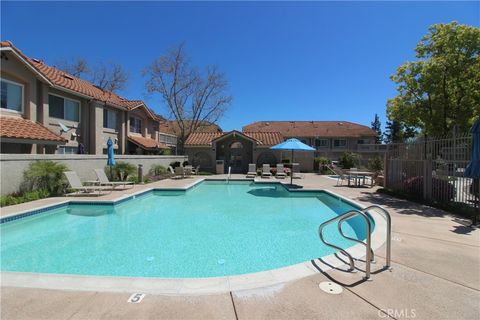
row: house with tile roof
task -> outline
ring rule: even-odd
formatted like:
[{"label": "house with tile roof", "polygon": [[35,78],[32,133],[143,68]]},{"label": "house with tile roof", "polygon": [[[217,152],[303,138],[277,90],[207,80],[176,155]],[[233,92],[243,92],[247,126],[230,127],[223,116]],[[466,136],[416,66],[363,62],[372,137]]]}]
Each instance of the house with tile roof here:
[{"label": "house with tile roof", "polygon": [[344,152],[353,152],[361,154],[361,158],[365,163],[372,156],[381,154],[383,145],[375,145],[375,132],[367,126],[349,122],[337,121],[261,121],[244,126],[242,132],[234,130],[227,132],[195,132],[190,135],[185,144],[185,153],[195,166],[199,165],[202,170],[216,172],[215,163],[219,161],[224,163],[223,171],[226,173],[231,166],[232,173],[247,173],[248,163],[255,163],[259,168],[263,163],[268,163],[273,166],[287,159],[291,162],[291,153],[269,149],[272,146],[278,144],[289,138],[296,138],[315,148],[316,152],[295,152],[295,162],[299,164],[302,171],[313,171],[314,157],[323,156],[337,161]]},{"label": "house with tile roof", "polygon": [[366,161],[372,156],[380,154],[385,151],[385,145],[375,144],[376,132],[369,127],[359,124],[346,121],[259,121],[247,125],[243,127],[243,131],[272,132],[279,132],[286,138],[296,138],[308,145],[316,149],[315,156],[321,156],[326,157],[331,160],[338,160],[344,152],[352,152],[360,154],[362,158]]},{"label": "house with tile roof", "polygon": [[2,153],[76,153],[81,143],[88,154],[106,154],[106,143],[109,137],[113,140],[116,154],[155,154],[174,147],[176,139],[170,139],[168,145],[162,141],[163,135],[160,129],[161,116],[156,115],[142,100],[128,100],[112,92],[104,90],[85,80],[73,76],[61,70],[46,64],[41,60],[28,57],[9,41],[0,42],[1,62],[0,74],[1,84],[0,132]]},{"label": "house with tile roof", "polygon": [[[202,171],[216,172],[216,163],[219,162],[223,164],[223,170],[226,174],[230,166],[233,173],[246,173],[248,169],[248,164],[253,163],[260,165],[264,163],[275,165],[282,159],[282,152],[277,150],[271,150],[270,147],[284,141],[284,136],[278,132],[242,132],[235,130],[227,132],[197,132],[190,134],[185,143],[185,152],[194,166],[200,166]],[[310,160],[301,162],[302,170],[308,171],[313,169],[313,156],[306,154],[305,156]],[[299,156],[301,159],[301,152]]]}]

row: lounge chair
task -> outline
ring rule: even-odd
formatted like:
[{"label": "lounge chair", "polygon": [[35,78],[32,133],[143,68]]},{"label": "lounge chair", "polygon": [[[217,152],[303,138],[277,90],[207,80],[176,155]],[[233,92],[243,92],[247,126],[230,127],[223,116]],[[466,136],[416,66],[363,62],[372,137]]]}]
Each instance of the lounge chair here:
[{"label": "lounge chair", "polygon": [[180,179],[185,177],[185,168],[181,166],[177,166],[179,167],[175,167],[174,172],[175,175],[174,178]]},{"label": "lounge chair", "polygon": [[337,169],[337,168],[330,167],[330,169],[336,174],[338,178],[337,179],[337,186],[342,185],[343,185],[343,181],[346,180],[348,181],[350,178],[350,176],[345,174],[344,173],[341,169]]},{"label": "lounge chair", "polygon": [[255,178],[257,176],[256,165],[257,164],[249,164],[248,171],[246,177],[247,178]]},{"label": "lounge chair", "polygon": [[270,165],[268,164],[263,164],[262,169],[262,178],[265,177],[271,177],[272,175],[270,171]]},{"label": "lounge chair", "polygon": [[123,186],[124,188],[128,185],[131,185],[133,189],[135,182],[127,181],[109,181],[109,180],[103,169],[94,169],[94,171],[97,177],[99,185],[112,186],[110,187],[114,188],[117,186]]},{"label": "lounge chair", "polygon": [[183,167],[176,167],[174,170],[171,165],[168,168],[170,175],[172,179],[178,179],[183,178],[184,174],[183,176],[184,170],[183,172]]},{"label": "lounge chair", "polygon": [[276,170],[277,168],[276,175],[274,175],[278,178],[282,178],[282,179],[286,177],[286,174],[284,168],[284,164],[277,164]]},{"label": "lounge chair", "polygon": [[78,194],[78,192],[88,193],[93,192],[98,192],[98,196],[102,195],[101,191],[110,191],[111,193],[111,188],[106,186],[95,185],[89,186],[85,186],[82,184],[80,179],[76,173],[77,172],[71,171],[66,171],[64,173],[69,183],[71,189],[76,190],[77,192],[70,194],[66,194],[69,195],[73,195]]}]

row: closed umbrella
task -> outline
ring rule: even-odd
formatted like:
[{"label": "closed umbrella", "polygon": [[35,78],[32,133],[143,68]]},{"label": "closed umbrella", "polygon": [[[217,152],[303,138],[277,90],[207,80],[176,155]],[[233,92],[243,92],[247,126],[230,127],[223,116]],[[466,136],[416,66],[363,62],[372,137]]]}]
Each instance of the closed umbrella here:
[{"label": "closed umbrella", "polygon": [[85,154],[85,147],[83,143],[80,143],[78,146],[77,150],[77,154]]},{"label": "closed umbrella", "polygon": [[[471,160],[465,171],[464,176],[466,177],[473,178],[472,190],[475,195],[476,200],[474,205],[477,207],[479,202],[480,182],[480,118],[474,124],[471,129],[472,139],[472,149]],[[473,223],[476,223],[476,215],[474,215]]]},{"label": "closed umbrella", "polygon": [[294,156],[294,152],[295,150],[300,151],[315,151],[315,149],[303,143],[297,139],[293,138],[292,138],[283,142],[272,147],[271,148],[271,149],[276,150],[283,150],[287,151],[287,150],[291,151],[292,164],[291,179],[291,186],[293,183],[293,170]]},{"label": "closed umbrella", "polygon": [[110,178],[113,179],[112,172],[112,167],[115,165],[114,152],[113,142],[110,137],[107,142],[107,157],[108,155],[107,161],[107,165],[110,166]]}]

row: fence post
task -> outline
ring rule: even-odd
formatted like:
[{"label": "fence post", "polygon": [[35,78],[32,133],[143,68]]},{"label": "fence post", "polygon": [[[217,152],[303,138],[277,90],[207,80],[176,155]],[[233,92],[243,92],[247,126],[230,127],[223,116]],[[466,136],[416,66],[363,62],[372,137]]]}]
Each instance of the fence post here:
[{"label": "fence post", "polygon": [[431,200],[432,196],[432,160],[430,159],[425,159],[427,160],[423,160],[423,196],[424,200]]},{"label": "fence post", "polygon": [[389,177],[389,171],[390,167],[388,161],[388,155],[387,157],[388,151],[388,144],[387,146],[387,150],[384,155],[384,177],[383,186],[384,188],[388,188],[389,183],[388,185],[389,180],[388,175]]}]

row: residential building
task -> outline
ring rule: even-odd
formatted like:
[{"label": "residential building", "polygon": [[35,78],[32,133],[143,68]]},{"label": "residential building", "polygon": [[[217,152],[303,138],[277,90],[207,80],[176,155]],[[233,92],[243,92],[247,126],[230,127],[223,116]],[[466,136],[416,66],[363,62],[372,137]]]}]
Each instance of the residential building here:
[{"label": "residential building", "polygon": [[0,134],[2,153],[77,153],[81,143],[85,152],[89,154],[106,154],[106,143],[109,137],[114,141],[115,153],[122,154],[160,153],[170,147],[161,141],[160,122],[161,118],[150,110],[143,101],[125,99],[112,92],[103,90],[89,82],[47,65],[43,61],[26,56],[9,41],[0,43],[1,57],[0,77],[1,82]]},{"label": "residential building", "polygon": [[243,127],[243,131],[272,132],[279,132],[286,138],[296,138],[308,145],[316,149],[315,156],[321,156],[326,157],[331,160],[338,160],[344,152],[352,152],[360,154],[363,160],[367,160],[374,155],[378,155],[386,150],[386,145],[375,144],[376,132],[367,126],[345,121],[259,121],[247,125]]},{"label": "residential building", "polygon": [[194,166],[200,166],[201,171],[206,171],[215,172],[217,160],[223,163],[223,170],[226,174],[230,166],[233,173],[246,173],[248,169],[248,163],[255,163],[259,164],[268,163],[274,165],[280,161],[282,157],[281,151],[271,150],[270,147],[283,141],[284,137],[279,132],[241,132],[234,130],[225,133],[219,132],[197,132],[190,134],[185,143],[185,153],[189,158]]}]

